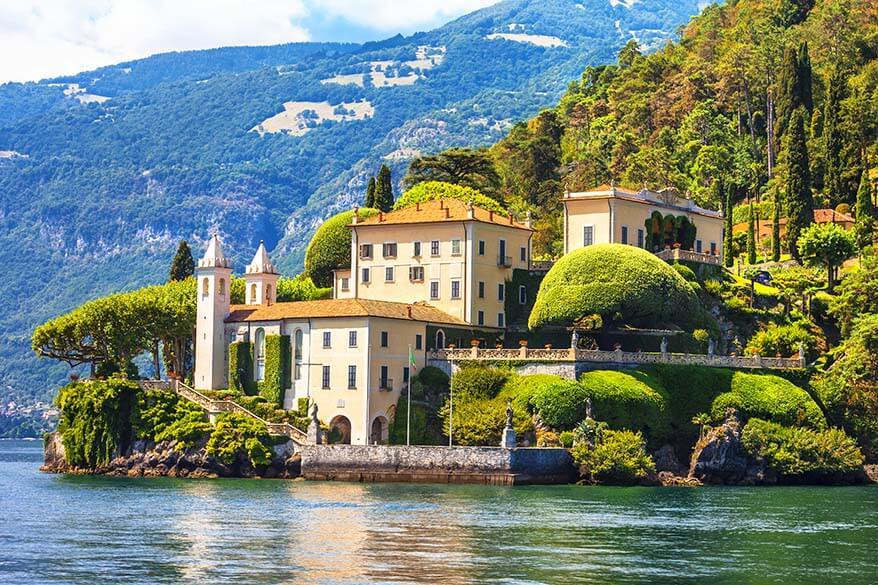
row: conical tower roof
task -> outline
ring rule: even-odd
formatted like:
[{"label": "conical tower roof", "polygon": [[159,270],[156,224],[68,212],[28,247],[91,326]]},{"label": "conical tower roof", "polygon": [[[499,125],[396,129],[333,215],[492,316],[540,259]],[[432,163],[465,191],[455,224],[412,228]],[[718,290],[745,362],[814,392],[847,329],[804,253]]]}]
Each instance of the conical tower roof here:
[{"label": "conical tower roof", "polygon": [[261,241],[252,261],[246,268],[246,274],[277,274],[277,270],[271,261],[263,241]]},{"label": "conical tower roof", "polygon": [[224,256],[221,244],[218,237],[215,233],[209,241],[204,255],[199,261],[198,266],[201,268],[213,267],[230,268],[231,264],[230,260]]}]

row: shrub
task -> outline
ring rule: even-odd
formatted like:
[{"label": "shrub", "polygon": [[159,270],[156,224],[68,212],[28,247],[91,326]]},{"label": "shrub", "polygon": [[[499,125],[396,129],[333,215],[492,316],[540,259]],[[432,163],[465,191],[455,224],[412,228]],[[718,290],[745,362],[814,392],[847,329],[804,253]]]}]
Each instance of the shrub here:
[{"label": "shrub", "polygon": [[753,417],[765,419],[781,424],[788,425],[807,426],[818,429],[825,427],[825,418],[814,400],[803,390],[788,380],[772,375],[764,375],[735,372],[732,378],[730,391],[723,393],[716,397],[710,410],[714,420],[721,420],[727,408],[737,408],[745,419]]},{"label": "shrub", "polygon": [[687,266],[677,263],[672,264],[672,268],[676,270],[687,282],[693,283],[699,281],[695,273],[692,269]]},{"label": "shrub", "polygon": [[276,295],[277,302],[287,302],[317,300],[330,298],[332,294],[332,287],[322,288],[317,287],[311,278],[301,273],[293,278],[280,277],[277,282]]},{"label": "shrub", "polygon": [[392,209],[397,210],[412,206],[418,203],[443,199],[454,199],[472,203],[477,207],[503,214],[508,213],[498,202],[469,187],[438,181],[429,181],[415,185],[398,198]]},{"label": "shrub", "polygon": [[[306,250],[305,259],[305,274],[309,276],[317,287],[327,287],[332,286],[332,271],[341,268],[349,268],[351,264],[351,256],[352,236],[348,225],[353,221],[354,211],[349,210],[331,217],[324,221],[314,234]],[[370,208],[359,208],[360,219],[371,217],[377,214],[378,210]]]},{"label": "shrub", "polygon": [[232,412],[219,415],[217,422],[206,447],[207,454],[216,457],[226,464],[234,464],[239,455],[245,455],[252,465],[268,465],[271,461],[271,439],[264,425],[242,414]]},{"label": "shrub", "polygon": [[655,463],[647,453],[642,435],[638,432],[603,430],[594,446],[585,441],[577,443],[571,451],[575,463],[581,467],[581,471],[594,482],[627,484],[638,483],[655,472]]},{"label": "shrub", "polygon": [[72,383],[61,388],[55,404],[62,410],[58,428],[65,450],[65,457],[68,464],[83,468],[93,468],[107,463],[130,446],[133,435],[133,422],[137,416],[139,388],[136,383],[120,377],[113,377],[107,380],[90,380]]},{"label": "shrub", "polygon": [[746,355],[759,355],[768,357],[778,355],[785,357],[798,355],[800,345],[804,347],[807,354],[814,355],[818,348],[818,339],[801,324],[779,325],[770,322],[767,327],[759,331],[749,340],[745,350]]},{"label": "shrub", "polygon": [[564,431],[559,434],[559,441],[562,447],[569,449],[573,447],[575,437],[573,431]]},{"label": "shrub", "polygon": [[173,422],[156,433],[153,438],[156,442],[167,441],[177,441],[177,449],[191,448],[204,438],[211,434],[213,427],[202,408],[197,405],[186,400],[180,400],[176,406]]},{"label": "shrub", "polygon": [[426,366],[417,373],[417,378],[425,388],[436,391],[442,391],[448,389],[450,379],[444,371],[434,366]]},{"label": "shrub", "polygon": [[693,325],[702,318],[700,305],[690,286],[676,270],[647,251],[631,246],[616,244],[600,244],[577,249],[561,258],[549,271],[541,284],[529,321],[529,326],[533,329],[547,325],[568,325],[594,314],[602,315],[605,322],[616,321],[638,326],[651,326],[674,323],[683,326]]},{"label": "shrub", "polygon": [[170,390],[154,389],[149,389],[138,393],[138,416],[134,426],[136,436],[145,439],[152,439],[177,420],[177,408],[181,400],[178,394]]},{"label": "shrub", "polygon": [[585,416],[586,400],[588,393],[584,386],[570,380],[558,379],[558,380],[540,387],[534,393],[530,401],[534,410],[545,424],[557,430],[572,430]]},{"label": "shrub", "polygon": [[670,426],[665,412],[666,404],[666,393],[660,383],[642,372],[595,371],[583,374],[578,382],[585,389],[585,395],[592,400],[594,418],[607,423],[611,429],[640,429],[654,443],[659,446],[670,439]]},{"label": "shrub", "polygon": [[508,372],[495,368],[476,366],[467,366],[462,368],[453,376],[452,383],[455,400],[463,402],[480,399],[489,399],[496,396],[508,378]]},{"label": "shrub", "polygon": [[746,424],[742,433],[742,444],[751,456],[763,458],[768,466],[783,475],[800,475],[808,473],[824,473],[847,472],[858,469],[863,465],[864,459],[854,440],[838,429],[832,429],[817,431],[801,428],[792,428],[755,418]]}]

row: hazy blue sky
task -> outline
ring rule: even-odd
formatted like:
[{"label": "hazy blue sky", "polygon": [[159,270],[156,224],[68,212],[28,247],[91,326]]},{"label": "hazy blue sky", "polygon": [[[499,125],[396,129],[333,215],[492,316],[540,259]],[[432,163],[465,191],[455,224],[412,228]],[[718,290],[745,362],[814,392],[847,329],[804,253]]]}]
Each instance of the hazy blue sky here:
[{"label": "hazy blue sky", "polygon": [[468,12],[492,4],[498,0],[0,0],[0,82],[33,80],[77,72],[165,51],[208,48],[231,45],[264,44],[314,40],[364,41],[429,29]]}]

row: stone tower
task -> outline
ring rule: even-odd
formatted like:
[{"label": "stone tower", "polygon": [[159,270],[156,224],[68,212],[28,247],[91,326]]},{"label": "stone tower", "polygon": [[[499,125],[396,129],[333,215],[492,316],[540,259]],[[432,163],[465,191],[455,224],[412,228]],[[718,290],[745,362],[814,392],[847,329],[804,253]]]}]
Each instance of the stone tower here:
[{"label": "stone tower", "polygon": [[225,335],[225,321],[230,313],[230,288],[232,271],[230,260],[224,256],[218,236],[213,235],[203,257],[199,261],[196,271],[197,293],[197,309],[194,386],[198,389],[222,389],[227,387],[227,355],[228,341]]},{"label": "stone tower", "polygon": [[246,285],[245,300],[246,305],[273,305],[276,301],[276,292],[278,277],[278,272],[271,262],[263,242],[261,242],[251,263],[246,267],[245,278]]}]

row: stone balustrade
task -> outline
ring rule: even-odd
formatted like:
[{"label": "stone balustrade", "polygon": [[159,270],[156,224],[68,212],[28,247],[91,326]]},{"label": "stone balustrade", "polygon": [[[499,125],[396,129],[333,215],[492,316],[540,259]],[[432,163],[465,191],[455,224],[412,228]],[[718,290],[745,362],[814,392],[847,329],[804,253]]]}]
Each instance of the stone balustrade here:
[{"label": "stone balustrade", "polygon": [[721,256],[715,255],[704,253],[700,253],[689,250],[685,250],[678,248],[673,248],[659,251],[656,256],[665,261],[686,261],[712,265],[718,266],[721,265]]},{"label": "stone balustrade", "polygon": [[618,350],[556,349],[532,349],[524,347],[517,349],[483,349],[475,347],[467,349],[449,349],[429,352],[429,360],[457,361],[564,362],[583,362],[643,365],[651,364],[698,365],[704,366],[746,369],[775,369],[784,370],[804,368],[806,364],[804,358],[797,357],[787,358],[752,356],[725,356],[701,354],[660,353],[644,352],[626,352]]}]

